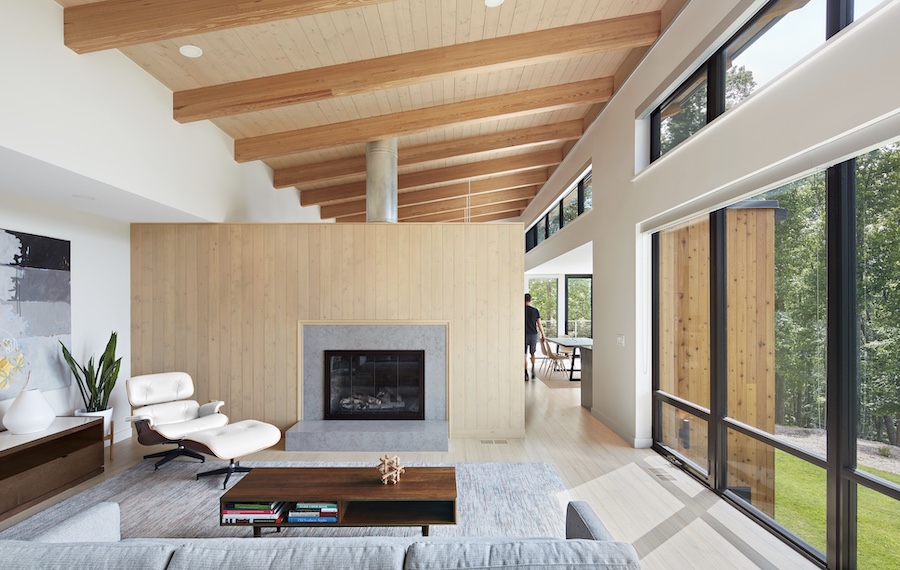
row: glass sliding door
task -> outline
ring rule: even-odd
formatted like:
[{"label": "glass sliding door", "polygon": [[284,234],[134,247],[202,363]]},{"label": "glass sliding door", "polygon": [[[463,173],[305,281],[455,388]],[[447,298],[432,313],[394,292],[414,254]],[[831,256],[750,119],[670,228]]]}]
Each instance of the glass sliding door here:
[{"label": "glass sliding door", "polygon": [[655,236],[656,284],[654,293],[657,318],[657,338],[655,388],[656,407],[654,433],[658,451],[677,457],[701,477],[706,477],[708,470],[708,446],[710,395],[710,290],[710,222],[706,214],[660,232]]}]

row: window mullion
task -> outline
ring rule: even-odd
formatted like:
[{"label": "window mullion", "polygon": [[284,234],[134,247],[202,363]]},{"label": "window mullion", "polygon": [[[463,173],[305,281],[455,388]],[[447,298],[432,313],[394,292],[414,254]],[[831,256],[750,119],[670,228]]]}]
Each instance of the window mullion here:
[{"label": "window mullion", "polygon": [[726,314],[727,308],[726,285],[726,211],[722,209],[710,214],[710,247],[709,258],[710,292],[710,325],[709,329],[710,355],[710,414],[708,444],[709,471],[710,485],[714,490],[725,491],[727,484],[727,427],[723,419],[727,414],[727,341]]},{"label": "window mullion", "polygon": [[727,70],[726,65],[725,49],[724,48],[717,51],[709,60],[707,66],[707,124],[725,112],[725,83]]},{"label": "window mullion", "polygon": [[650,118],[650,153],[649,160],[651,163],[656,160],[661,156],[661,138],[662,134],[661,129],[661,106],[651,113]]},{"label": "window mullion", "polygon": [[826,39],[829,39],[837,33],[853,22],[854,6],[853,0],[828,0],[826,8]]},{"label": "window mullion", "polygon": [[843,476],[845,469],[853,469],[856,463],[857,411],[857,368],[858,350],[856,293],[855,160],[849,160],[828,169],[826,173],[827,323],[826,330],[827,426],[827,564],[829,568],[856,568],[856,484]]}]

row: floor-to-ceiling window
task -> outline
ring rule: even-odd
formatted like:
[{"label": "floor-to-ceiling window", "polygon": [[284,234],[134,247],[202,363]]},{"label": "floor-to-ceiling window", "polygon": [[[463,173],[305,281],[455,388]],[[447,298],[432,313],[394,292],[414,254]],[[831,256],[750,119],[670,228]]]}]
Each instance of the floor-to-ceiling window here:
[{"label": "floor-to-ceiling window", "polygon": [[900,504],[897,489],[900,484],[900,342],[900,143],[894,143],[858,157],[855,162],[856,196],[855,236],[856,246],[856,298],[859,354],[858,379],[852,388],[856,420],[855,456],[857,475],[860,479],[856,491],[858,547],[856,552],[858,568],[900,568],[900,553],[897,548],[900,531]]},{"label": "floor-to-ceiling window", "polygon": [[656,402],[655,441],[678,462],[686,462],[695,473],[705,478],[708,473],[708,432],[710,372],[710,356],[708,339],[710,298],[709,293],[709,217],[703,215],[655,234],[657,259],[655,275],[658,310],[656,319],[658,348],[655,352],[658,359],[655,390]]},{"label": "floor-to-ceiling window", "polygon": [[832,568],[899,568],[900,558],[895,539],[900,535],[900,194],[900,143],[894,143],[654,235],[654,447],[812,558]]},{"label": "floor-to-ceiling window", "polygon": [[[895,537],[900,536],[900,170],[900,144],[893,143],[725,208],[658,232],[653,236],[653,321],[654,447],[813,559],[830,568],[900,568],[900,556]],[[656,159],[687,139],[877,5],[877,0],[771,0],[709,58],[651,114],[650,158]]]},{"label": "floor-to-ceiling window", "polygon": [[565,275],[565,299],[566,333],[570,336],[592,338],[592,275]]},{"label": "floor-to-ceiling window", "polygon": [[555,277],[544,277],[540,278],[532,278],[528,280],[528,290],[532,297],[532,305],[540,312],[543,331],[547,337],[556,337],[559,329],[558,306],[559,278]]},{"label": "floor-to-ceiling window", "polygon": [[768,517],[819,551],[825,552],[826,492],[825,450],[826,370],[825,175],[820,172],[726,208],[724,215],[725,285],[725,351],[724,417],[729,421],[725,440],[727,455],[724,487],[746,506]]}]

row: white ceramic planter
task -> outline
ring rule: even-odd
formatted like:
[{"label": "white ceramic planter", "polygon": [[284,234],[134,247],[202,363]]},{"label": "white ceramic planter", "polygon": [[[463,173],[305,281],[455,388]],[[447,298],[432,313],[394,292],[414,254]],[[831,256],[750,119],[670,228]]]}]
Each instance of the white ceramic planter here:
[{"label": "white ceramic planter", "polygon": [[74,412],[76,416],[89,417],[103,417],[104,423],[103,432],[104,436],[108,434],[113,411],[113,407],[110,407],[105,410],[94,412],[86,412],[84,408],[79,409]]},{"label": "white ceramic planter", "polygon": [[52,424],[56,416],[55,411],[43,395],[38,389],[27,389],[21,391],[3,417],[3,423],[9,432],[16,435],[33,433],[45,430]]}]

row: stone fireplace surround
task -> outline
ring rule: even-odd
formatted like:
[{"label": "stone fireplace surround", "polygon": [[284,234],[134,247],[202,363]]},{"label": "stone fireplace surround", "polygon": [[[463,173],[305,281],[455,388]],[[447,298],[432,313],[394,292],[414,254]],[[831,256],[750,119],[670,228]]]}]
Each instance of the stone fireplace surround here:
[{"label": "stone fireplace surround", "polygon": [[[448,323],[422,322],[345,323],[332,321],[328,322],[303,322],[299,323],[300,393],[302,415],[300,421],[285,432],[285,451],[371,451],[375,453],[407,451],[448,451],[449,429],[447,418],[448,338]],[[324,420],[324,350],[425,350],[425,420]]]}]

